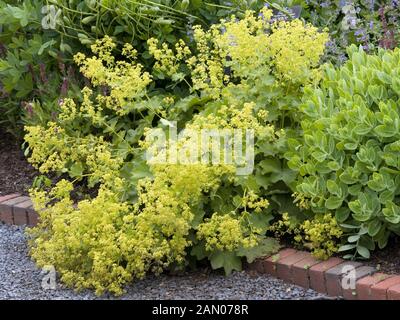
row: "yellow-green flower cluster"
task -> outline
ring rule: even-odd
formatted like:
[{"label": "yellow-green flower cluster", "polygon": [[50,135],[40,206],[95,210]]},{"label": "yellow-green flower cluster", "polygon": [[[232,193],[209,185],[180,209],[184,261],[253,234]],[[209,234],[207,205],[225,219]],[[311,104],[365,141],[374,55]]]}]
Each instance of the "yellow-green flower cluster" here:
[{"label": "yellow-green flower cluster", "polygon": [[254,212],[261,212],[261,211],[269,206],[269,201],[266,199],[261,197],[251,190],[249,190],[242,199],[242,207],[247,208],[254,210]]},{"label": "yellow-green flower cluster", "polygon": [[[32,198],[36,209],[40,212],[41,220],[39,225],[29,231],[32,257],[40,267],[53,265],[59,273],[62,281],[68,285],[77,289],[93,287],[98,295],[108,290],[116,294],[121,294],[123,285],[131,280],[133,275],[137,268],[135,260],[123,250],[127,242],[127,234],[134,238],[135,234],[129,233],[122,229],[124,216],[128,215],[129,207],[126,203],[120,202],[119,198],[111,192],[101,189],[98,196],[92,200],[82,200],[75,208],[69,194],[72,186],[65,182],[57,184],[56,188],[48,195],[44,192],[32,191]],[[51,198],[60,198],[57,202],[52,201],[52,205],[44,205],[53,199]],[[125,261],[126,267],[122,266],[121,261]]]},{"label": "yellow-green flower cluster", "polygon": [[303,194],[296,192],[295,191],[292,195],[293,199],[294,197],[294,202],[296,205],[298,207],[303,210],[307,210],[310,209],[310,199],[306,198]]},{"label": "yellow-green flower cluster", "polygon": [[206,129],[240,129],[244,130],[249,129],[253,130],[258,139],[264,139],[272,141],[276,140],[279,133],[275,131],[274,126],[269,123],[265,124],[266,118],[259,118],[259,113],[266,117],[269,113],[260,111],[257,115],[255,111],[255,102],[249,102],[242,105],[223,105],[214,113],[206,115],[200,114],[195,116],[192,122],[187,125],[187,128],[195,130]]},{"label": "yellow-green flower cluster", "polygon": [[40,126],[28,126],[24,128],[27,132],[24,138],[29,144],[31,150],[31,154],[28,160],[29,162],[38,168],[41,173],[46,173],[54,171],[61,171],[65,167],[69,157],[70,157],[70,151],[68,142],[64,135],[64,130],[55,123],[50,121],[48,124],[48,128],[44,128]]},{"label": "yellow-green flower cluster", "polygon": [[[133,207],[133,215],[132,219],[135,224],[133,229],[143,237],[143,243],[149,243],[147,251],[135,252],[142,257],[144,263],[152,261],[151,271],[160,272],[172,263],[184,263],[185,249],[192,244],[188,237],[189,233],[193,226],[195,214],[191,209],[199,205],[203,195],[219,188],[221,177],[227,173],[222,167],[207,166],[202,164],[194,165],[176,165],[168,164],[151,166],[155,177],[140,180],[138,186],[138,200]],[[130,250],[137,250],[137,245]]]},{"label": "yellow-green flower cluster", "polygon": [[113,55],[112,53],[113,49],[115,49],[116,45],[113,41],[109,36],[105,36],[104,38],[96,40],[96,42],[92,45],[91,46],[91,50],[93,53],[98,55],[99,59],[103,61],[108,65],[109,65],[113,64],[115,60]]},{"label": "yellow-green flower cluster", "polygon": [[312,255],[321,260],[326,260],[336,252],[338,251],[339,246],[339,241],[343,233],[335,218],[329,213],[321,215],[316,215],[313,219],[300,222],[295,219],[290,217],[288,213],[283,213],[281,219],[274,223],[269,229],[270,231],[274,232],[276,237],[281,237],[287,234],[292,235],[295,241],[299,246],[307,248],[311,251]]},{"label": "yellow-green flower cluster", "polygon": [[224,64],[223,62],[226,57],[221,49],[213,44],[214,39],[219,35],[218,25],[213,25],[206,33],[200,26],[196,26],[193,28],[194,40],[196,44],[197,54],[190,57],[187,61],[187,65],[191,73],[192,89],[194,91],[198,90],[199,91],[203,90],[214,98],[218,98],[223,84],[229,80],[229,76],[224,73]]},{"label": "yellow-green flower cluster", "polygon": [[[223,164],[226,155],[221,148],[217,149],[219,145],[213,143],[210,138],[207,142],[203,136],[202,138],[201,129],[215,129],[220,130],[221,135],[225,134],[231,138],[239,132],[242,136],[242,141],[245,141],[246,130],[253,130],[255,135],[258,140],[264,140],[273,143],[283,135],[284,131],[275,131],[274,125],[266,124],[268,113],[262,110],[256,115],[255,108],[255,104],[251,102],[240,105],[222,106],[212,113],[206,115],[202,113],[195,115],[192,121],[186,124],[185,129],[189,130],[190,135],[186,135],[176,140],[171,139],[166,142],[166,148],[157,149],[157,144],[153,145],[151,135],[152,132],[150,128],[146,128],[144,141],[139,142],[142,148],[153,154],[153,159],[149,162],[158,163],[177,158],[177,154],[181,155],[180,161],[183,155],[189,159],[195,154],[195,161],[200,163],[202,152],[207,144],[208,150],[216,149],[214,154],[220,154],[220,163]],[[234,139],[227,139],[223,141],[227,146],[230,142],[233,151]],[[233,164],[224,164],[225,168],[231,167],[234,170]],[[241,129],[235,132],[234,129]],[[251,148],[250,145],[245,147]]]},{"label": "yellow-green flower cluster", "polygon": [[[154,167],[154,179],[140,179],[138,186],[138,201],[132,206],[120,200],[120,196],[105,182],[100,189],[98,196],[91,200],[82,200],[75,208],[69,194],[73,188],[72,183],[62,180],[48,193],[32,189],[31,193],[35,206],[41,217],[41,223],[31,231],[32,239],[31,243],[33,257],[41,267],[51,263],[61,275],[62,279],[66,284],[79,288],[94,288],[100,294],[107,290],[118,294],[122,293],[122,286],[134,278],[142,278],[148,271],[159,273],[173,263],[184,264],[186,249],[191,243],[188,236],[191,229],[194,216],[191,208],[199,203],[204,193],[214,190],[219,186],[221,176],[226,173],[223,169],[204,165],[186,166],[167,165],[163,167]],[[113,177],[107,177],[108,181]]]},{"label": "yellow-green flower cluster", "polygon": [[205,31],[199,26],[195,26],[193,30],[196,52],[192,55],[183,42],[177,43],[176,54],[165,43],[158,49],[158,42],[155,38],[148,41],[150,52],[157,61],[155,68],[171,76],[178,71],[179,66],[185,58],[187,66],[191,72],[190,77],[193,91],[202,91],[217,99],[226,86],[246,85],[246,79],[257,74],[272,74],[280,81],[286,83],[305,84],[318,81],[320,77],[319,63],[324,51],[328,36],[326,31],[320,32],[314,27],[299,20],[271,22],[272,11],[264,7],[257,17],[251,10],[246,12],[243,19],[238,19],[234,16],[228,20],[224,20]]},{"label": "yellow-green flower cluster", "polygon": [[221,215],[217,213],[214,213],[211,218],[206,219],[203,223],[198,226],[197,233],[197,237],[202,240],[205,240],[206,244],[205,246],[206,250],[211,251],[219,250],[234,251],[241,247],[248,248],[256,246],[259,241],[259,234],[249,232],[243,225],[242,221],[232,215],[227,214]]},{"label": "yellow-green flower cluster", "polygon": [[192,54],[189,48],[181,38],[175,45],[175,52],[168,47],[167,43],[163,43],[159,49],[158,46],[159,41],[154,38],[150,38],[147,42],[149,49],[149,53],[153,56],[156,61],[153,67],[154,70],[159,71],[170,77],[174,76],[178,72],[180,65]]},{"label": "yellow-green flower cluster", "polygon": [[85,173],[88,178],[89,185],[93,185],[98,182],[114,181],[111,184],[115,183],[114,178],[119,176],[119,171],[124,159],[115,156],[113,150],[112,145],[104,140],[102,136],[98,137],[91,135],[79,138],[68,136],[63,128],[51,121],[46,128],[39,126],[34,126],[24,127],[27,132],[25,136],[25,141],[29,143],[31,154],[28,161],[42,173],[57,172],[65,172],[68,163],[72,163],[81,164],[82,168],[81,174]]},{"label": "yellow-green flower cluster", "polygon": [[305,24],[300,20],[296,19],[291,21],[280,21],[272,25],[272,32],[268,38],[268,49],[271,55],[271,61],[281,79],[285,81],[290,81],[296,83],[303,83],[312,82],[317,83],[321,77],[320,69],[318,67],[320,59],[323,54],[326,42],[328,41],[328,34],[325,32],[318,32],[318,29],[310,24]]},{"label": "yellow-green flower cluster", "polygon": [[[107,86],[111,92],[107,95],[97,95],[97,102],[107,108],[114,110],[117,114],[122,115],[129,113],[133,109],[132,103],[136,100],[141,99],[146,96],[147,88],[152,81],[150,74],[143,71],[143,66],[133,61],[129,62],[125,61],[116,61],[112,55],[112,49],[116,46],[111,39],[107,36],[101,40],[97,40],[92,49],[97,56],[87,57],[81,53],[75,55],[74,60],[80,66],[80,70],[84,76],[88,78],[94,86]],[[129,45],[124,47],[123,53],[132,60],[136,53]]]},{"label": "yellow-green flower cluster", "polygon": [[[269,231],[275,232],[274,233],[275,237],[280,238],[287,234],[290,235],[294,235],[298,236],[300,232],[299,226],[299,222],[289,216],[288,212],[284,212],[278,221],[277,221],[269,227]],[[300,238],[297,238],[301,240],[301,235]]]},{"label": "yellow-green flower cluster", "polygon": [[77,106],[73,99],[69,98],[67,98],[63,100],[63,101],[60,105],[61,112],[59,116],[60,121],[66,122],[71,121],[72,121],[78,116],[78,112],[80,111]]},{"label": "yellow-green flower cluster", "polygon": [[247,11],[244,18],[238,21],[234,16],[229,21],[221,22],[220,30],[222,28],[223,32],[215,36],[214,41],[216,46],[222,50],[229,59],[226,64],[230,67],[235,74],[245,77],[261,67],[268,66],[268,62],[270,58],[268,34],[267,33],[270,27],[268,22],[272,15],[272,11],[265,8],[260,12],[260,17],[255,17],[251,11]]},{"label": "yellow-green flower cluster", "polygon": [[342,235],[343,231],[338,224],[336,219],[330,214],[326,214],[322,215],[318,215],[312,220],[305,220],[301,226],[301,230],[304,232],[303,245],[311,249],[312,253],[316,258],[325,260],[338,251],[339,246],[338,241]]}]

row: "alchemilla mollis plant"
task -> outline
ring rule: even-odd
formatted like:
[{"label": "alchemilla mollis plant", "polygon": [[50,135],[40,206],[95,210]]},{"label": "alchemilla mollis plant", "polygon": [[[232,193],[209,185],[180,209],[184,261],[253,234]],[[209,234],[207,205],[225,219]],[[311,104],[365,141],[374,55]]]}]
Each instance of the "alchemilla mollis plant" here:
[{"label": "alchemilla mollis plant", "polygon": [[[121,294],[125,284],[150,272],[159,273],[164,270],[182,268],[198,260],[208,259],[213,268],[224,268],[227,273],[241,268],[242,258],[252,261],[257,257],[273,252],[278,248],[277,241],[265,236],[276,209],[284,205],[281,194],[290,194],[296,175],[288,166],[284,154],[287,148],[287,139],[301,133],[298,118],[303,87],[317,84],[322,75],[320,61],[328,35],[299,20],[271,22],[272,12],[265,8],[258,14],[247,12],[241,20],[234,16],[208,28],[194,27],[192,50],[182,39],[172,46],[150,38],[147,44],[155,62],[151,72],[138,61],[137,52],[131,44],[126,44],[120,51],[124,57],[116,56],[116,44],[107,36],[91,46],[93,56],[78,53],[74,59],[83,75],[90,81],[77,99],[67,98],[60,102],[58,115],[50,122],[27,126],[25,139],[29,146],[30,162],[44,174],[57,173],[60,177],[56,185],[32,189],[31,195],[41,219],[39,225],[30,231],[32,256],[40,266],[54,265],[65,283],[76,288],[94,288],[99,294],[105,291]],[[146,162],[145,154],[151,147],[148,138],[153,128],[165,130],[169,127],[197,130],[212,129],[254,131],[254,168],[249,175],[237,176],[235,164],[178,163]],[[194,137],[175,142],[179,153],[185,148],[197,149]],[[164,91],[154,85],[158,80],[165,84]],[[176,89],[184,82],[188,90]],[[89,190],[83,197],[79,191],[83,189]]]}]

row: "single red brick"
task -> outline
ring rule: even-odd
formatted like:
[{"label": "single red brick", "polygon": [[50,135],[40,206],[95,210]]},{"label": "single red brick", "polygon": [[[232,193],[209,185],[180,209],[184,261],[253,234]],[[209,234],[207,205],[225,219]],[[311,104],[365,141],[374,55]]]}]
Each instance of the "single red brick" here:
[{"label": "single red brick", "polygon": [[389,275],[381,273],[376,273],[372,275],[362,278],[358,280],[356,286],[357,296],[358,300],[370,300],[372,299],[371,294],[371,286],[376,284],[390,277]]},{"label": "single red brick", "polygon": [[285,280],[289,282],[292,282],[292,265],[308,257],[309,257],[309,253],[300,251],[293,254],[291,255],[281,259],[276,263],[277,269],[277,274],[278,278]]},{"label": "single red brick", "polygon": [[322,293],[327,293],[326,285],[325,280],[325,271],[326,271],[333,267],[342,263],[343,261],[342,259],[334,257],[331,258],[318,264],[317,264],[311,267],[309,271],[310,283],[310,287],[316,291]]},{"label": "single red brick", "polygon": [[29,200],[30,200],[30,198],[25,196],[20,196],[4,201],[0,203],[0,211],[4,208],[8,208],[14,206],[19,203]]},{"label": "single red brick", "polygon": [[290,248],[287,248],[280,251],[276,254],[268,258],[263,260],[263,268],[265,273],[275,276],[277,275],[276,270],[276,262],[280,260],[281,259],[294,254],[298,251]]},{"label": "single red brick", "polygon": [[326,271],[325,274],[326,285],[327,293],[329,296],[342,296],[343,292],[342,291],[342,285],[341,281],[344,274],[348,272],[348,268],[350,267],[357,268],[363,265],[359,262],[348,261],[340,264]]},{"label": "single red brick", "polygon": [[[358,280],[370,275],[376,272],[376,269],[372,267],[368,266],[362,266],[360,267],[355,269],[354,273],[350,272],[343,276],[341,281],[342,285],[343,297],[347,300],[355,300],[358,298],[357,294],[356,285]],[[343,286],[346,285],[346,287]]]},{"label": "single red brick", "polygon": [[18,197],[14,197],[11,199],[2,202],[1,201],[0,206],[6,205],[4,206],[12,206],[19,203],[29,200],[31,199],[27,196],[16,196]]},{"label": "single red brick", "polygon": [[386,300],[387,298],[387,293],[388,289],[398,284],[400,284],[400,276],[393,276],[391,277],[371,286],[371,298],[374,300]]},{"label": "single red brick", "polygon": [[21,195],[19,194],[14,193],[16,194],[12,194],[1,196],[0,197],[0,203],[2,203],[3,202],[17,197]]},{"label": "single red brick", "polygon": [[10,225],[14,223],[13,219],[12,208],[13,207],[8,207],[10,208],[4,208],[0,209],[0,222],[3,222]]},{"label": "single red brick", "polygon": [[389,288],[387,292],[388,298],[388,300],[400,300],[400,283]]},{"label": "single red brick", "polygon": [[313,257],[309,254],[308,255],[308,256],[302,260],[296,263],[292,266],[292,279],[294,283],[298,285],[308,289],[310,287],[309,270],[311,267],[321,262]]},{"label": "single red brick", "polygon": [[12,211],[13,206],[17,204],[25,201],[29,199],[29,197],[25,197],[20,196],[4,201],[0,203],[0,220],[8,224],[12,224],[14,223],[13,214],[13,209]]},{"label": "single red brick", "polygon": [[14,224],[17,225],[26,225],[28,222],[27,209],[32,206],[32,202],[30,199],[23,202],[16,204],[13,208]]}]

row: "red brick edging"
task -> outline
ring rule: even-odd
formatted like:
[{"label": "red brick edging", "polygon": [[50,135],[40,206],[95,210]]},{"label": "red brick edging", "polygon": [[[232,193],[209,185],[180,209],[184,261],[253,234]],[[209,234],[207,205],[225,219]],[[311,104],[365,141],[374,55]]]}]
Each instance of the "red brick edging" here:
[{"label": "red brick edging", "polygon": [[3,222],[7,224],[22,225],[26,225],[33,226],[37,224],[38,220],[38,214],[33,210],[32,202],[30,198],[26,196],[22,196],[18,194],[9,194],[11,195],[0,196],[0,222]]},{"label": "red brick edging", "polygon": [[[325,261],[319,261],[312,257],[310,253],[296,250],[287,247],[276,254],[269,257],[259,258],[248,266],[249,269],[255,271],[272,275],[288,282],[296,284],[307,289],[310,288],[321,293],[336,297],[342,297],[347,300],[400,300],[400,276],[378,273],[376,269],[358,262],[347,261],[337,257],[333,257]],[[351,272],[355,283],[355,289],[343,289],[342,285],[342,281],[345,277],[349,278],[349,272]]]},{"label": "red brick edging", "polygon": [[[312,257],[310,253],[296,250],[290,248],[286,248],[271,256],[258,259],[249,265],[248,268],[259,273],[266,273],[308,289],[308,287],[318,292],[332,296],[339,296],[351,300],[400,300],[400,275],[390,275],[376,272],[374,268],[366,266],[359,262],[346,261],[340,258],[334,257],[326,261],[319,261]],[[0,221],[7,224],[35,226],[38,221],[38,215],[34,210],[30,198],[16,194],[9,194],[11,195],[0,196]],[[353,274],[356,280],[356,285],[354,289],[343,289],[341,284],[344,277],[348,275],[345,267],[353,267]]]}]

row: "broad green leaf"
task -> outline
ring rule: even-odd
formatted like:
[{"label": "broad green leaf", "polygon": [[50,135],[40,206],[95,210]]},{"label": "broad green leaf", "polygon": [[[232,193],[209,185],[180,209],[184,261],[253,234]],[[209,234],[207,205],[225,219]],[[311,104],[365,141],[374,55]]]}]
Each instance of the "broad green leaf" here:
[{"label": "broad green leaf", "polygon": [[358,246],[361,246],[366,248],[371,251],[375,250],[375,242],[368,234],[364,234],[360,239],[358,243]]},{"label": "broad green leaf", "polygon": [[389,202],[393,201],[394,197],[394,192],[387,190],[386,190],[379,194],[379,201],[383,204],[387,204],[385,203]]},{"label": "broad green leaf", "polygon": [[356,214],[361,214],[362,212],[362,208],[359,200],[354,200],[356,201],[352,201],[348,203],[348,205],[351,211]]},{"label": "broad green leaf", "polygon": [[391,232],[384,231],[382,236],[378,239],[378,247],[381,249],[385,248],[388,242],[389,237],[390,233]]},{"label": "broad green leaf", "polygon": [[343,199],[338,197],[332,196],[326,200],[325,204],[326,208],[331,210],[336,209],[342,205]]},{"label": "broad green leaf", "polygon": [[327,158],[328,154],[324,152],[320,151],[316,151],[312,153],[312,155],[318,162],[322,162]]},{"label": "broad green leaf", "polygon": [[339,163],[335,161],[329,161],[331,162],[327,162],[329,163],[327,164],[330,169],[334,171],[336,171],[340,169],[341,167]]},{"label": "broad green leaf", "polygon": [[361,184],[354,184],[356,185],[349,186],[348,189],[349,194],[354,196],[358,195],[361,190],[362,186]]},{"label": "broad green leaf", "polygon": [[353,235],[348,237],[347,241],[351,243],[356,242],[360,239],[360,235],[358,233],[357,235]]},{"label": "broad green leaf", "polygon": [[335,213],[335,217],[338,222],[341,223],[345,221],[346,221],[350,214],[350,210],[349,209],[345,207],[340,207],[342,208],[338,208]]},{"label": "broad green leaf", "polygon": [[368,187],[377,192],[382,191],[386,188],[384,179],[382,175],[378,173],[374,172],[371,180],[368,181]]},{"label": "broad green leaf", "polygon": [[79,163],[75,163],[70,167],[69,171],[69,175],[73,178],[78,177],[82,177],[83,171],[84,170],[83,165],[81,162],[77,162]]},{"label": "broad green leaf", "polygon": [[392,202],[387,202],[385,208],[383,208],[382,212],[385,217],[386,220],[391,223],[396,224],[400,223],[400,207],[396,205]]},{"label": "broad green leaf", "polygon": [[331,180],[328,180],[327,183],[327,188],[330,193],[337,196],[340,196],[341,192],[341,190],[338,185],[337,185],[335,181]]},{"label": "broad green leaf", "polygon": [[270,238],[264,238],[260,243],[260,244],[252,248],[240,248],[237,252],[239,256],[247,257],[246,258],[248,263],[252,262],[257,258],[265,256],[269,256],[272,254],[276,253],[280,248],[281,247],[279,243],[276,239]]},{"label": "broad green leaf", "polygon": [[130,185],[130,189],[129,191],[132,196],[137,194],[136,193],[136,186],[139,180],[148,177],[152,177],[152,173],[151,173],[150,169],[144,160],[138,159],[125,163],[124,165],[120,171],[121,177],[125,179],[129,184]]},{"label": "broad green leaf", "polygon": [[340,224],[341,227],[348,229],[359,229],[360,227],[361,226],[346,224]]},{"label": "broad green leaf", "polygon": [[358,146],[358,144],[356,143],[345,143],[344,146],[345,149],[348,150],[356,150]]},{"label": "broad green leaf", "polygon": [[375,128],[374,130],[377,135],[384,138],[387,138],[395,136],[398,132],[396,129],[396,127],[385,124],[386,125],[380,125],[376,127]]},{"label": "broad green leaf", "polygon": [[357,246],[357,252],[364,258],[369,259],[370,257],[370,251],[366,248],[362,246]]},{"label": "broad green leaf", "polygon": [[338,252],[341,252],[350,250],[356,248],[357,245],[355,244],[345,244],[347,245],[343,245],[339,247]]},{"label": "broad green leaf", "polygon": [[358,124],[360,125],[356,125],[353,130],[357,135],[361,135],[362,136],[368,134],[372,129],[371,127],[365,124]]},{"label": "broad green leaf", "polygon": [[285,168],[279,172],[273,173],[271,175],[271,182],[276,183],[274,182],[282,181],[288,186],[296,179],[297,175],[297,173],[292,170]]},{"label": "broad green leaf", "polygon": [[277,159],[265,159],[261,161],[260,160],[259,166],[261,167],[263,175],[264,174],[275,172],[280,172],[281,170],[281,164],[279,160]]},{"label": "broad green leaf", "polygon": [[374,237],[379,231],[382,225],[382,223],[377,219],[376,219],[369,222],[368,227],[368,234],[372,237]]},{"label": "broad green leaf", "polygon": [[270,224],[270,222],[273,218],[273,217],[272,213],[262,212],[258,212],[260,213],[253,213],[249,214],[248,219],[249,223],[253,226],[252,227],[261,229],[262,230],[267,230]]},{"label": "broad green leaf", "polygon": [[224,270],[226,274],[227,275],[231,274],[233,270],[240,271],[241,271],[242,267],[242,264],[241,259],[235,252],[221,251],[214,251],[209,257],[209,259],[211,263],[212,268],[215,269],[224,268]]},{"label": "broad green leaf", "polygon": [[[377,72],[376,73],[376,74],[379,80],[383,82],[382,83],[386,84],[390,84],[392,83],[391,78],[389,75],[384,72],[379,71]],[[382,98],[382,94],[379,98],[380,99]]]},{"label": "broad green leaf", "polygon": [[339,177],[339,179],[344,183],[349,184],[353,184],[357,182],[358,182],[359,177],[360,173],[356,170],[351,168],[347,168]]},{"label": "broad green leaf", "polygon": [[191,255],[196,257],[199,260],[201,260],[207,257],[207,252],[206,252],[204,243],[200,242],[200,243],[193,246],[190,252]]}]

